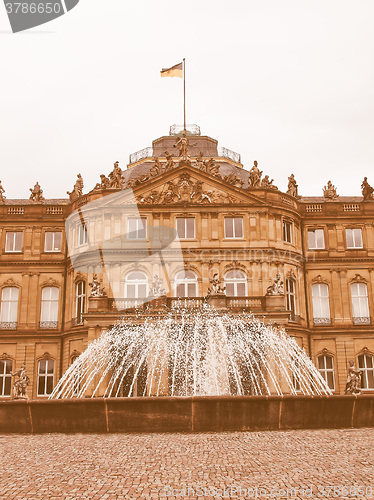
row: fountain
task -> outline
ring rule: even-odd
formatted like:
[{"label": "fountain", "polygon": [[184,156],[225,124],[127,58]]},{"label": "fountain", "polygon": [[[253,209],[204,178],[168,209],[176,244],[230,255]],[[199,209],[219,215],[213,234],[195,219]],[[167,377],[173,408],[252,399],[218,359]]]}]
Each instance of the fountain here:
[{"label": "fountain", "polygon": [[51,399],[62,399],[92,397],[172,396],[248,396],[296,394],[313,395],[330,395],[331,391],[303,349],[281,329],[264,323],[249,313],[233,314],[216,310],[205,303],[202,308],[190,310],[179,306],[165,314],[150,313],[131,324],[123,320],[104,333],[88,346],[87,350],[69,367],[53,391]]}]

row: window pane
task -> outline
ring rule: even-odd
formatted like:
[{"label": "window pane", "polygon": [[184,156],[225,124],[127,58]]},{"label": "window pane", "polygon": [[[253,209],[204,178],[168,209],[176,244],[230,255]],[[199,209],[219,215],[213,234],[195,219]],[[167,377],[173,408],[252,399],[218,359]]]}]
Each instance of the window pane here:
[{"label": "window pane", "polygon": [[54,361],[52,360],[47,360],[47,370],[48,374],[53,374],[54,368]]},{"label": "window pane", "polygon": [[226,286],[226,295],[229,296],[235,296],[235,292],[234,285],[233,283],[227,283]]},{"label": "window pane", "polygon": [[235,229],[235,237],[238,238],[242,238],[243,236],[243,222],[242,218],[236,218],[234,219]]},{"label": "window pane", "polygon": [[44,395],[45,387],[45,376],[39,376],[38,379],[38,395]]},{"label": "window pane", "polygon": [[316,248],[316,244],[315,231],[311,230],[309,230],[308,233],[308,248],[310,249],[314,249]]},{"label": "window pane", "polygon": [[187,238],[194,238],[194,225],[195,219],[191,218],[189,218],[185,221],[187,221]]},{"label": "window pane", "polygon": [[368,388],[374,388],[374,373],[371,369],[370,371],[367,371],[368,385],[367,389]]},{"label": "window pane", "polygon": [[45,251],[52,251],[53,247],[53,233],[49,232],[46,232],[45,235]]},{"label": "window pane", "polygon": [[147,288],[145,284],[140,284],[138,288],[138,298],[146,298],[147,292]]},{"label": "window pane", "polygon": [[326,368],[331,369],[333,368],[333,358],[331,356],[327,356],[325,357],[326,361]]},{"label": "window pane", "polygon": [[324,362],[325,364],[324,357],[325,356],[319,356],[318,359],[318,367],[320,370],[325,368]]},{"label": "window pane", "polygon": [[316,247],[317,249],[321,249],[325,248],[324,237],[324,231],[321,229],[319,229],[315,231],[316,241]]},{"label": "window pane", "polygon": [[137,221],[138,225],[138,231],[137,238],[140,239],[146,239],[146,219],[142,218]]},{"label": "window pane", "polygon": [[42,360],[40,361],[39,362],[39,373],[41,374],[45,374],[46,372],[46,360]]},{"label": "window pane", "polygon": [[353,230],[354,234],[355,247],[361,247],[363,246],[362,237],[362,233],[361,229],[355,229]]},{"label": "window pane", "polygon": [[49,376],[48,378],[47,376],[47,383],[46,394],[49,395],[53,392],[53,377]]},{"label": "window pane", "polygon": [[233,218],[226,218],[224,219],[225,225],[225,237],[228,238],[233,238],[234,236],[234,222]]},{"label": "window pane", "polygon": [[373,368],[373,357],[371,356],[366,356],[366,364],[368,368]]},{"label": "window pane", "polygon": [[177,285],[176,291],[177,297],[184,297],[185,295],[185,288],[184,284],[181,284]]},{"label": "window pane", "polygon": [[189,283],[188,286],[188,297],[195,297],[196,295],[196,287],[195,283]]},{"label": "window pane", "polygon": [[361,355],[359,356],[358,357],[358,362],[359,368],[364,368],[364,357],[365,356]]},{"label": "window pane", "polygon": [[3,396],[10,396],[11,394],[12,378],[10,377],[5,377],[4,392]]},{"label": "window pane", "polygon": [[245,283],[238,283],[237,286],[237,295],[240,296],[245,296],[246,294],[246,287]]},{"label": "window pane", "polygon": [[54,246],[54,251],[59,251],[61,250],[62,242],[62,232],[57,232],[55,233]]},{"label": "window pane", "polygon": [[334,390],[334,375],[332,371],[328,372],[327,373],[327,383],[330,389]]},{"label": "window pane", "polygon": [[351,229],[347,229],[346,232],[346,241],[347,247],[351,248],[354,247],[353,232]]},{"label": "window pane", "polygon": [[177,231],[178,237],[179,239],[186,238],[185,223],[185,219],[179,218],[177,220]]}]

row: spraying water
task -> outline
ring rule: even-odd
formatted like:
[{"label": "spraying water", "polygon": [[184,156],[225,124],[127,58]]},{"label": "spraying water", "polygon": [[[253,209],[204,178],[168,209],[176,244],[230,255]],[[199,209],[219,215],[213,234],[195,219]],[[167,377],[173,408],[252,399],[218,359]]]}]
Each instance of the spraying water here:
[{"label": "spraying water", "polygon": [[217,311],[206,305],[194,310],[178,307],[168,313],[137,317],[131,325],[123,320],[90,344],[86,351],[70,366],[53,391],[51,398],[158,396],[259,395],[306,394],[331,394],[330,389],[302,348],[282,330],[265,324],[249,313],[233,314]]}]

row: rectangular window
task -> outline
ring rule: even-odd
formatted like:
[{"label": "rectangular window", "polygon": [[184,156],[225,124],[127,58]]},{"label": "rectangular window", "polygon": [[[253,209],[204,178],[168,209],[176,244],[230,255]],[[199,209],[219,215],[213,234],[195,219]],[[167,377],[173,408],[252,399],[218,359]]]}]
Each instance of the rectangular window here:
[{"label": "rectangular window", "polygon": [[368,297],[367,285],[364,283],[351,283],[351,295],[353,315],[353,319],[356,324],[358,324],[361,322],[365,324],[370,322],[369,304]]},{"label": "rectangular window", "polygon": [[44,251],[47,252],[61,252],[62,238],[62,232],[45,232],[45,236]]},{"label": "rectangular window", "polygon": [[49,359],[45,359],[38,362],[38,383],[37,396],[49,396],[53,392],[54,378],[54,360]]},{"label": "rectangular window", "polygon": [[12,378],[12,374],[11,376],[12,368],[12,360],[5,359],[0,361],[0,396],[11,396]]},{"label": "rectangular window", "polygon": [[194,239],[195,237],[195,219],[193,218],[177,218],[176,223],[176,227],[179,240],[180,239]]},{"label": "rectangular window", "polygon": [[292,243],[292,225],[291,223],[287,221],[283,221],[283,241],[290,243]]},{"label": "rectangular window", "polygon": [[241,217],[227,217],[224,219],[225,237],[225,238],[230,239],[239,239],[243,238],[243,218]]},{"label": "rectangular window", "polygon": [[88,235],[87,228],[85,225],[79,224],[78,229],[78,246],[80,246],[88,243]]},{"label": "rectangular window", "polygon": [[5,252],[22,252],[22,241],[23,233],[21,232],[6,232],[6,237]]},{"label": "rectangular window", "polygon": [[330,324],[331,321],[330,318],[329,290],[328,285],[321,283],[322,284],[317,283],[312,285],[312,292],[313,312],[314,322],[318,324]]},{"label": "rectangular window", "polygon": [[322,229],[316,229],[314,230],[308,230],[308,245],[309,249],[325,249],[324,230]]},{"label": "rectangular window", "polygon": [[17,324],[18,313],[18,309],[19,289],[16,287],[5,287],[2,289],[1,304],[1,311],[0,320],[2,327],[9,328],[16,328]]},{"label": "rectangular window", "polygon": [[359,227],[354,229],[346,229],[346,241],[347,249],[356,248],[363,248],[362,231]]},{"label": "rectangular window", "polygon": [[322,355],[318,357],[318,369],[320,373],[325,380],[329,388],[333,391],[335,390],[334,369],[333,363],[333,359],[331,356],[327,355]]},{"label": "rectangular window", "polygon": [[146,227],[147,219],[145,218],[131,218],[129,219],[128,220],[128,236],[127,234],[128,239],[133,240],[142,240],[146,239]]}]

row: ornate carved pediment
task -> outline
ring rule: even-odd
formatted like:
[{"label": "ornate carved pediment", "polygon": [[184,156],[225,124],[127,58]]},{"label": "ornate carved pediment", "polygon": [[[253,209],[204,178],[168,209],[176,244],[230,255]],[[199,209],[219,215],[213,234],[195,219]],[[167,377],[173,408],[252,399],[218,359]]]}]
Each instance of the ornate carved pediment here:
[{"label": "ornate carved pediment", "polygon": [[76,277],[75,275],[74,283],[79,283],[77,282],[84,281],[87,277],[88,276],[80,272],[77,272]]},{"label": "ornate carved pediment", "polygon": [[327,280],[320,275],[320,274],[318,275],[311,280],[311,283],[322,283],[329,284],[328,280]]},{"label": "ornate carved pediment", "polygon": [[4,352],[4,354],[3,352],[0,356],[0,359],[4,360],[5,359],[13,359],[13,356],[11,356],[8,354]]},{"label": "ornate carved pediment", "polygon": [[138,204],[179,204],[192,203],[209,205],[214,204],[237,204],[243,202],[238,197],[228,192],[216,188],[203,181],[192,178],[188,172],[184,172],[172,180],[167,181],[163,186],[149,191],[137,197]]},{"label": "ornate carved pediment", "polygon": [[52,357],[49,352],[44,352],[44,354],[37,359],[52,359]]},{"label": "ornate carved pediment", "polygon": [[0,285],[0,287],[21,287],[21,285],[17,282],[11,277],[10,277]]},{"label": "ornate carved pediment", "polygon": [[364,277],[359,274],[355,274],[355,277],[350,280],[351,283],[355,282],[362,283],[367,283],[367,281]]},{"label": "ornate carved pediment", "polygon": [[42,287],[59,287],[60,285],[57,281],[52,278],[50,278],[41,284]]}]

